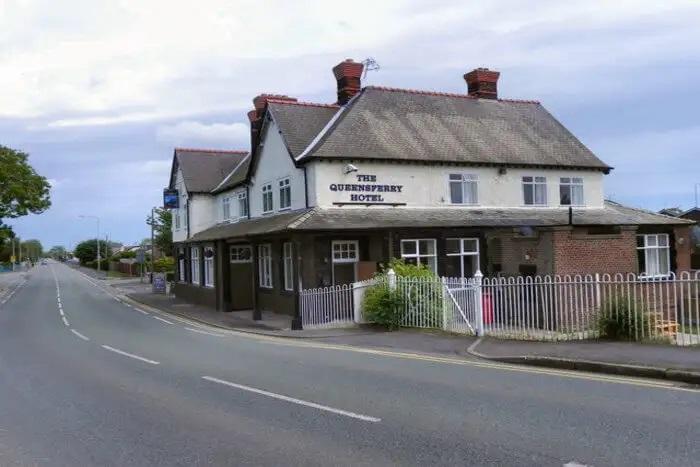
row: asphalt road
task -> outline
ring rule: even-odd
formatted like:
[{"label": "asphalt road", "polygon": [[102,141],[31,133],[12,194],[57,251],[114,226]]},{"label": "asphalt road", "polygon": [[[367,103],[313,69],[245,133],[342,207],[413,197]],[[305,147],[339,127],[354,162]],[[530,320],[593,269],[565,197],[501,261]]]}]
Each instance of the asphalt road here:
[{"label": "asphalt road", "polygon": [[56,263],[33,269],[29,280],[0,307],[0,465],[100,466],[159,465],[547,465],[700,465],[700,391],[657,381],[629,379],[425,356],[400,355],[389,352],[238,334],[201,327],[121,303],[80,273]]}]

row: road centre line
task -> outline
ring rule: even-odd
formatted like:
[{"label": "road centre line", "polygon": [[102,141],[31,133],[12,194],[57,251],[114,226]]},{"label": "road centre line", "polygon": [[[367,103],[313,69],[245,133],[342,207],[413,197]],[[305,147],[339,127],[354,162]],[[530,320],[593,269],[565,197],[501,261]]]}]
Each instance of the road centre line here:
[{"label": "road centre line", "polygon": [[245,391],[300,405],[352,418],[375,423],[380,422],[380,418],[369,416],[331,407],[299,399],[293,398],[288,396],[267,391],[208,376],[202,376],[204,380],[217,383]]},{"label": "road centre line", "polygon": [[71,332],[81,339],[86,341],[90,341],[90,339],[86,336],[80,333],[74,329],[71,329]]},{"label": "road centre line", "polygon": [[121,355],[125,356],[154,365],[157,365],[161,362],[159,362],[142,357],[105,345],[100,346],[105,349]]},{"label": "road centre line", "polygon": [[219,334],[193,328],[187,327],[183,328],[189,331],[204,334],[219,337],[224,337],[224,334]]},{"label": "road centre line", "polygon": [[174,323],[167,320],[159,317],[157,316],[153,316],[153,318],[165,323],[170,324],[168,325],[173,325]]}]

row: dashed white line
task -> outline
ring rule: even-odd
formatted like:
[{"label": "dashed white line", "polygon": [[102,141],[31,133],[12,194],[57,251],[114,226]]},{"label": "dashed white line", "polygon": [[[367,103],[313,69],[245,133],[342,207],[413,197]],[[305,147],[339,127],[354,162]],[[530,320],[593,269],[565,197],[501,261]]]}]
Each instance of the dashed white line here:
[{"label": "dashed white line", "polygon": [[352,418],[375,423],[380,422],[380,418],[370,416],[335,408],[287,396],[235,383],[208,376],[201,377],[208,381],[214,382],[231,387],[242,390],[284,401],[341,415]]},{"label": "dashed white line", "polygon": [[167,320],[159,317],[157,316],[153,316],[153,318],[162,322],[166,323],[170,325],[173,325],[174,323]]},{"label": "dashed white line", "polygon": [[105,345],[102,345],[103,348],[118,354],[142,361],[150,364],[157,365],[159,364],[159,362],[142,357]]},{"label": "dashed white line", "polygon": [[188,327],[185,327],[184,329],[194,332],[209,335],[219,337],[224,337],[224,335],[222,334],[214,333],[206,331]]},{"label": "dashed white line", "polygon": [[71,329],[71,332],[75,334],[78,337],[83,340],[87,341],[91,340],[88,337],[80,333],[74,329]]},{"label": "dashed white line", "polygon": [[139,308],[134,307],[134,309],[135,309],[141,313],[145,315],[149,315],[149,313]]}]

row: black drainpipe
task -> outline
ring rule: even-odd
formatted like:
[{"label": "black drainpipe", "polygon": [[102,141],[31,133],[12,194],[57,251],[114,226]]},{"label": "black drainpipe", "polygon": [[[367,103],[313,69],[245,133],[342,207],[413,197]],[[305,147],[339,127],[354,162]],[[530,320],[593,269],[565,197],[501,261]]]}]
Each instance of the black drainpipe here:
[{"label": "black drainpipe", "polygon": [[250,219],[250,197],[249,186],[247,185],[245,186],[246,190],[246,204],[247,218]]},{"label": "black drainpipe", "polygon": [[186,239],[189,239],[190,235],[190,220],[189,201],[189,196],[187,199],[185,209],[186,207],[187,222],[186,226],[187,232]]},{"label": "black drainpipe", "polygon": [[307,174],[306,165],[305,165],[301,168],[303,168],[304,179],[305,193],[305,205],[308,210],[309,206],[308,187]]},{"label": "black drainpipe", "polygon": [[568,211],[568,221],[569,225],[573,225],[573,209],[570,205]]}]

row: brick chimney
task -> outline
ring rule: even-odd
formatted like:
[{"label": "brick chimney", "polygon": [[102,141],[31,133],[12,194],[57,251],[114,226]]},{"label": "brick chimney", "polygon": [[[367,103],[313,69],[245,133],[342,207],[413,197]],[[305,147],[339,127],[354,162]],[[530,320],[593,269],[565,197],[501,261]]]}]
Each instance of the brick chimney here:
[{"label": "brick chimney", "polygon": [[344,105],[356,94],[361,90],[361,78],[364,66],[362,63],[354,62],[351,58],[337,64],[333,69],[333,72],[337,81],[337,104]]},{"label": "brick chimney", "polygon": [[298,99],[284,95],[262,93],[253,99],[254,109],[247,113],[250,122],[251,136],[251,154],[254,153],[259,143],[260,131],[262,127],[262,119],[264,115],[268,100],[275,100],[291,102],[296,102]]},{"label": "brick chimney", "polygon": [[500,73],[497,71],[492,71],[487,68],[478,68],[464,75],[464,77],[468,86],[468,94],[471,96],[481,98],[496,99],[498,98],[497,89],[497,83]]}]

